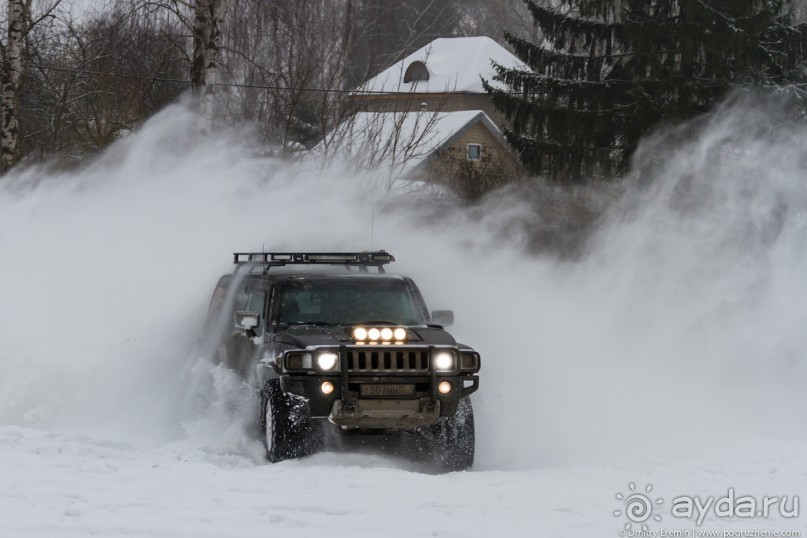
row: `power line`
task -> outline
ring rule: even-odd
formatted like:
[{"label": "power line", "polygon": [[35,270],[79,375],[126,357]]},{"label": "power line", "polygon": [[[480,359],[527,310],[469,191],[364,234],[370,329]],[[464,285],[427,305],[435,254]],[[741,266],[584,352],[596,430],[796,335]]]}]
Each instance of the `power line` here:
[{"label": "power line", "polygon": [[[404,92],[395,92],[376,90],[350,90],[331,88],[292,87],[286,86],[255,84],[218,82],[213,85],[221,87],[231,87],[251,89],[277,90],[284,91],[300,91],[326,93],[336,93],[362,95],[373,94],[387,95]],[[179,84],[190,85],[191,81],[183,79],[177,79],[154,76],[117,73],[83,69],[74,69],[49,66],[38,64],[27,64],[26,67],[50,71],[85,74],[118,78],[136,79]],[[459,93],[472,93],[470,92],[456,92]],[[419,92],[411,92],[415,94]]]},{"label": "power line", "polygon": [[[270,90],[350,94],[359,96],[364,95],[399,95],[403,94],[418,95],[425,93],[443,93],[476,94],[478,92],[454,92],[447,90],[443,92],[401,92],[374,90],[354,90],[302,87],[238,83],[217,82],[213,85],[220,87],[232,87],[236,88]],[[186,85],[191,86],[191,81],[183,79],[177,79],[154,76],[107,72],[94,70],[64,68],[39,64],[25,64],[26,67],[49,71],[85,74],[118,78],[135,79]],[[602,84],[625,83],[636,82],[627,80],[583,81],[572,79],[556,79],[538,75],[539,78],[561,82],[588,83],[593,85]],[[531,92],[508,90],[496,90],[498,92],[510,95],[521,95],[527,94]],[[792,86],[802,88],[805,84],[793,83]],[[699,82],[712,82],[704,80]]]},{"label": "power line", "polygon": [[102,76],[107,76],[115,78],[124,78],[131,79],[148,80],[156,82],[164,82],[177,83],[189,85],[190,81],[186,80],[166,78],[153,76],[127,74],[121,73],[105,72],[94,70],[63,68],[38,64],[26,64],[25,67],[38,69],[48,71],[52,71],[79,74],[86,74]]},{"label": "power line", "polygon": [[[416,95],[431,93],[437,94],[442,93],[477,94],[477,92],[455,92],[447,89],[443,92],[400,92],[377,90],[350,90],[331,88],[296,87],[273,85],[238,83],[217,82],[213,85],[220,87],[229,87],[251,89],[290,91],[299,91],[323,93],[336,93],[358,95],[399,95],[403,94]],[[85,74],[118,78],[122,78],[191,85],[191,81],[183,79],[177,79],[154,76],[117,73],[93,70],[64,68],[39,64],[26,64],[27,67],[50,71]],[[497,90],[504,93],[514,95],[522,95],[524,91],[513,91]]]}]

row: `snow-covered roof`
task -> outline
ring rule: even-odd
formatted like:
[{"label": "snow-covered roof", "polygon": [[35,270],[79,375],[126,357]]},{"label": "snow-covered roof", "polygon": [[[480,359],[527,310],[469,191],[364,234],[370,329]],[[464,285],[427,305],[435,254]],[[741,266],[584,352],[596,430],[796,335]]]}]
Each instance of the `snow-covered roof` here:
[{"label": "snow-covered roof", "polygon": [[[502,84],[491,81],[495,74],[492,61],[509,68],[529,69],[525,64],[491,38],[480,35],[480,37],[438,38],[380,73],[355,90],[358,94],[362,91],[401,93],[433,93],[456,92],[483,93],[482,78],[488,81],[495,87],[503,88]],[[414,62],[423,62],[429,74],[428,80],[404,82],[407,70]]]},{"label": "snow-covered roof", "polygon": [[497,127],[482,110],[470,110],[450,112],[419,111],[415,112],[358,112],[348,121],[327,135],[325,139],[311,151],[316,155],[338,157],[352,161],[358,168],[369,169],[388,168],[392,177],[405,177],[442,147],[448,145],[453,139],[467,128],[481,121],[506,148],[506,142]]}]

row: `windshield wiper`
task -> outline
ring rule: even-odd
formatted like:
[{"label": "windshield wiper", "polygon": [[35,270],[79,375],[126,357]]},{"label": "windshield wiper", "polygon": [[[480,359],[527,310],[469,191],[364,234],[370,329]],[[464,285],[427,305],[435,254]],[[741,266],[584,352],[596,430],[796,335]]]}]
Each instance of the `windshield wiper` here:
[{"label": "windshield wiper", "polygon": [[384,320],[365,320],[367,321],[362,321],[354,324],[359,325],[369,325],[373,324],[392,325],[401,325],[401,323],[392,321]]},{"label": "windshield wiper", "polygon": [[285,322],[281,323],[282,325],[295,326],[305,325],[322,326],[333,326],[337,324],[321,321],[295,321],[293,322]]}]

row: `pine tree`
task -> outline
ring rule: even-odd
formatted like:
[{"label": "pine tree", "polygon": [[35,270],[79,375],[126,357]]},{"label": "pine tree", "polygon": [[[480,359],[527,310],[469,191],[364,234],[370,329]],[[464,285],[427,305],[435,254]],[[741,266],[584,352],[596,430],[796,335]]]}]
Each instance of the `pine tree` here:
[{"label": "pine tree", "polygon": [[532,43],[505,32],[505,38],[520,59],[532,69],[533,73],[496,66],[496,79],[510,88],[502,91],[485,84],[495,104],[512,124],[505,134],[530,171],[559,179],[579,181],[591,177],[612,177],[625,170],[640,138],[657,126],[707,112],[734,87],[758,84],[783,84],[803,77],[807,35],[804,26],[790,26],[790,0],[561,0],[560,9],[550,9],[530,0],[524,0],[545,39],[540,43]]}]

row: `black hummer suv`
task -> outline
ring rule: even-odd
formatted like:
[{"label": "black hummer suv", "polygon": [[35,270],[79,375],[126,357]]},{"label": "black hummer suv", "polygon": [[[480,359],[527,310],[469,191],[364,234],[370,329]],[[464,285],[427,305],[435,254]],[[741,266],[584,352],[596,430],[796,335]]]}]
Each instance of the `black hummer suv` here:
[{"label": "black hummer suv", "polygon": [[235,272],[221,277],[213,294],[205,334],[218,359],[256,387],[260,396],[261,428],[270,462],[309,455],[321,446],[325,427],[347,434],[410,432],[425,440],[436,463],[448,470],[468,469],[474,459],[474,421],[469,395],[478,389],[479,353],[457,342],[443,327],[453,323],[452,311],[429,312],[415,283],[409,278],[385,274],[383,266],[395,260],[391,254],[381,251],[350,253],[234,253]]}]

